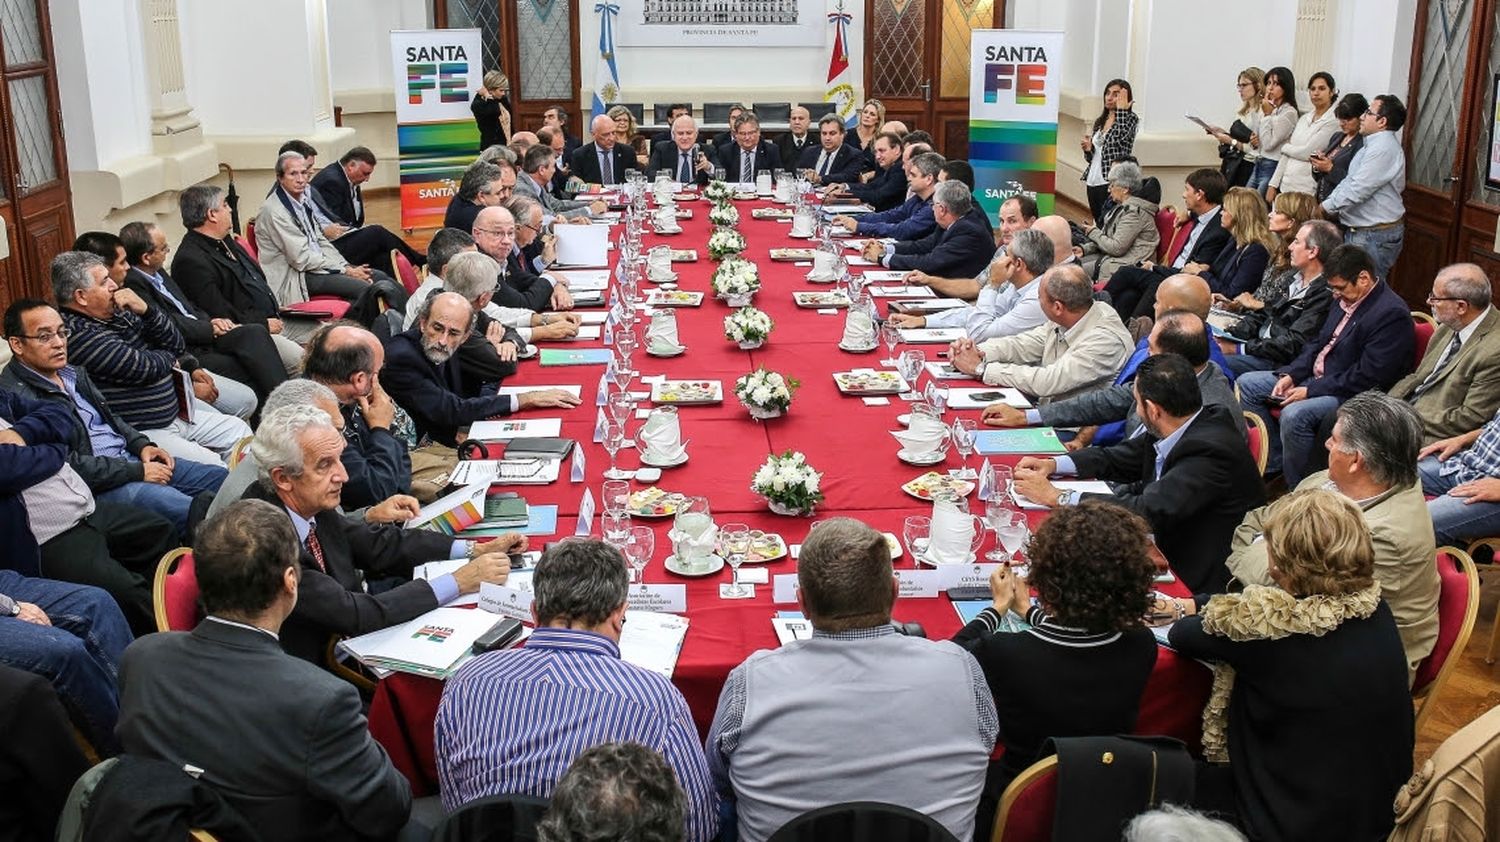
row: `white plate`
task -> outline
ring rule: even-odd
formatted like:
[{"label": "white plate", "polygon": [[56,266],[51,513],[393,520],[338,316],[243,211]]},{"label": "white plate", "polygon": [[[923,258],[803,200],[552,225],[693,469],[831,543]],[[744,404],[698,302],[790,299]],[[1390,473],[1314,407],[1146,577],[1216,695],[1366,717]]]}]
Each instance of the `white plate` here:
[{"label": "white plate", "polygon": [[688,461],[688,454],[685,449],[676,460],[655,460],[647,458],[646,454],[642,453],[639,460],[644,464],[652,467],[663,468],[668,468],[680,465]]},{"label": "white plate", "polygon": [[687,349],[686,346],[680,346],[677,351],[669,353],[658,353],[653,351],[647,346],[646,353],[651,356],[662,358],[669,358],[679,356],[685,353]]},{"label": "white plate", "polygon": [[911,413],[903,413],[897,416],[896,421],[903,426],[909,426],[911,421]]},{"label": "white plate", "polygon": [[654,227],[654,233],[658,235],[665,235],[667,236],[681,234],[683,230],[680,226],[675,229],[665,229],[657,227]]},{"label": "white plate", "polygon": [[897,451],[897,456],[901,461],[918,466],[927,466],[937,464],[946,460],[947,456],[946,452],[938,451],[925,454],[914,454],[903,448]]},{"label": "white plate", "polygon": [[698,578],[709,576],[718,572],[724,568],[725,562],[721,556],[713,555],[708,566],[702,570],[689,570],[679,564],[676,557],[674,553],[666,558],[664,566],[670,572],[680,576]]},{"label": "white plate", "polygon": [[849,353],[868,353],[875,350],[879,347],[878,343],[867,347],[861,348],[847,347],[841,341],[837,347]]}]

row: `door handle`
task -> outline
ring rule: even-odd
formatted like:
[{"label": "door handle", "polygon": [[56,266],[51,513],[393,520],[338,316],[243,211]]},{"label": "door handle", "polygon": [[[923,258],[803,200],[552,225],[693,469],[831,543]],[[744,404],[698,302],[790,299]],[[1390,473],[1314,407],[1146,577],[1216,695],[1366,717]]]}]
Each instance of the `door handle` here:
[{"label": "door handle", "polygon": [[930,100],[930,91],[931,87],[930,80],[924,80],[919,86],[922,91],[923,100]]},{"label": "door handle", "polygon": [[1444,184],[1451,184],[1459,182],[1459,176],[1451,176],[1444,177],[1442,180]]}]

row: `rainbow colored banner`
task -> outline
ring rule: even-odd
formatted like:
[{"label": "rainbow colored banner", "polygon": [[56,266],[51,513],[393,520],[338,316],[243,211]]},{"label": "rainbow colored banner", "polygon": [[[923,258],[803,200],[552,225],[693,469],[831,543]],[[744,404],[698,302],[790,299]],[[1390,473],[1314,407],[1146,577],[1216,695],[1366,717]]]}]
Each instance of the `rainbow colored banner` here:
[{"label": "rainbow colored banner", "polygon": [[478,156],[479,133],[469,108],[470,99],[480,86],[483,72],[480,30],[472,29],[393,31],[391,37],[396,106],[402,229],[440,227],[450,200],[457,191],[464,169]]},{"label": "rainbow colored banner", "polygon": [[975,172],[975,197],[998,226],[1000,206],[1008,199],[1021,194],[1035,199],[1040,214],[1052,214],[1055,204],[1057,132],[1057,118],[1060,99],[1063,33],[1014,30],[974,30],[971,45],[970,162]]},{"label": "rainbow colored banner", "polygon": [[473,120],[450,122],[397,125],[402,228],[422,228],[441,227],[450,199],[456,194],[464,171],[476,157],[479,135]]}]

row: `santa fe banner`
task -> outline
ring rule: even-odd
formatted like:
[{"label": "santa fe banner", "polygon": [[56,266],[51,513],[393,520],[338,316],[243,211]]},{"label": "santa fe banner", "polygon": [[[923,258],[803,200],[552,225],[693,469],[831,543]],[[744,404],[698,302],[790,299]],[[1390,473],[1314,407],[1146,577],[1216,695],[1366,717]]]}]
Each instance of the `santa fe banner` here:
[{"label": "santa fe banner", "polygon": [[402,228],[441,227],[449,199],[456,193],[464,169],[478,156],[479,135],[469,105],[483,78],[481,33],[479,29],[441,29],[431,30],[391,31],[391,38],[396,107]]},{"label": "santa fe banner", "polygon": [[975,172],[975,193],[994,225],[998,223],[1000,207],[1006,199],[1019,194],[1035,198],[1040,214],[1051,214],[1054,206],[1057,124],[1061,85],[1063,33],[998,29],[972,31],[971,59],[969,160]]}]

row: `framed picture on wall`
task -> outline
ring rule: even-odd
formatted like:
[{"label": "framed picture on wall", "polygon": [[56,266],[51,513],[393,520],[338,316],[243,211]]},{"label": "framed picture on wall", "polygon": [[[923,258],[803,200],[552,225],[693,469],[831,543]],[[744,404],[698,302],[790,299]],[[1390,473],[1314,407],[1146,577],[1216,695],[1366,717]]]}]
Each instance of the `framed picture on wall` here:
[{"label": "framed picture on wall", "polygon": [[1486,175],[1486,183],[1488,188],[1495,190],[1500,190],[1500,73],[1496,73],[1492,82],[1490,147]]}]

